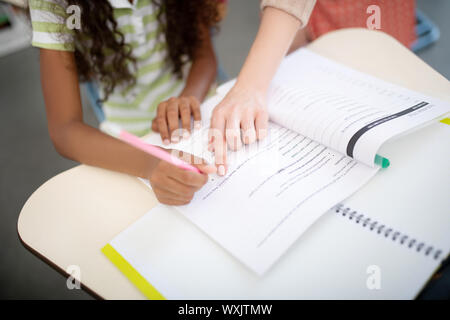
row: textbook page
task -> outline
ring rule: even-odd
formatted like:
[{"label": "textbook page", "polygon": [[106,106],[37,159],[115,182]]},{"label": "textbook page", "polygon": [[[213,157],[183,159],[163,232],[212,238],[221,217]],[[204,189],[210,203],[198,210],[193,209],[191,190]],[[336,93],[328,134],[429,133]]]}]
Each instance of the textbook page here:
[{"label": "textbook page", "polygon": [[450,111],[449,104],[360,72],[316,54],[306,49],[299,49],[284,59],[272,83],[268,97],[269,119],[281,125],[306,136],[330,148],[364,163],[373,167],[375,156],[381,145],[391,138],[439,117]]},{"label": "textbook page", "polygon": [[[178,207],[176,209],[251,270],[261,275],[267,271],[298,238],[326,211],[361,188],[379,169],[367,166],[328,148],[298,133],[270,122],[267,139],[228,155],[229,167],[226,177],[211,176],[209,182],[197,192],[189,205]],[[211,157],[205,149],[207,145],[207,127],[203,130],[193,132],[191,139],[167,147],[174,148],[191,153],[211,161]],[[212,98],[202,105],[203,119],[209,119],[212,110],[223,97],[219,95]],[[160,138],[154,134],[152,140],[146,140],[151,143],[160,143]]]}]

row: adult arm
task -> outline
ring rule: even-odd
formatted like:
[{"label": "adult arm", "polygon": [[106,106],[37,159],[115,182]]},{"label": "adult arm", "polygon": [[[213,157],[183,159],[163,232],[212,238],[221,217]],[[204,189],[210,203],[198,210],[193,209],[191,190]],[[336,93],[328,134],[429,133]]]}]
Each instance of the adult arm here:
[{"label": "adult arm", "polygon": [[[280,1],[263,1],[263,10],[261,23],[255,40],[234,86],[214,110],[211,122],[210,138],[211,148],[214,149],[219,174],[226,174],[226,160],[227,146],[233,150],[239,149],[243,143],[248,144],[253,143],[257,139],[263,139],[267,133],[268,118],[266,102],[268,87],[279,65],[286,54],[294,38],[301,27],[305,24],[314,5],[315,1],[311,0],[284,0]],[[296,14],[279,7],[281,3],[298,4]],[[299,7],[300,3],[306,3],[307,7]],[[303,9],[307,11],[305,15]]]}]

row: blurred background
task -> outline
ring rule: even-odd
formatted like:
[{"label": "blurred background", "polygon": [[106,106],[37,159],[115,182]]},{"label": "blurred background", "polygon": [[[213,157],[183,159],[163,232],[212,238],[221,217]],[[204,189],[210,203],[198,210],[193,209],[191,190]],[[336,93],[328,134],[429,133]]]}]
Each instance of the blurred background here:
[{"label": "blurred background", "polygon": [[[20,36],[25,32],[19,27],[8,34],[4,31],[10,27],[0,11],[0,219],[0,299],[92,299],[89,295],[81,290],[67,290],[66,279],[23,247],[18,238],[16,224],[21,209],[32,193],[46,181],[59,173],[77,165],[77,163],[64,159],[56,153],[48,136],[46,124],[45,108],[41,91],[39,68],[39,51],[28,46],[28,40]],[[227,16],[215,41],[220,63],[229,77],[235,77],[238,73],[256,33],[259,22],[259,0],[229,0]],[[450,0],[417,0],[417,7],[440,31],[440,39],[416,52],[422,59],[448,79],[450,78]],[[97,121],[84,92],[82,92],[85,119],[88,123],[96,127]]]}]

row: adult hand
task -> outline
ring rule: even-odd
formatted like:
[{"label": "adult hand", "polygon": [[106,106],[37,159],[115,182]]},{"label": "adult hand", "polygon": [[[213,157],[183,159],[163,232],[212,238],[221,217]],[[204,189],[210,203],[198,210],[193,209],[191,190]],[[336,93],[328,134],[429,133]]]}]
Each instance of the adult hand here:
[{"label": "adult hand", "polygon": [[[268,6],[263,10],[261,22],[256,38],[240,72],[235,85],[224,99],[215,109],[212,118],[210,134],[218,168],[218,172],[221,176],[226,173],[226,156],[227,144],[234,150],[239,149],[243,143],[251,143],[258,139],[263,139],[267,133],[268,116],[266,108],[266,94],[274,75],[301,25],[300,19],[278,8]],[[243,135],[239,130],[243,129]]]},{"label": "adult hand", "polygon": [[159,159],[158,162],[150,174],[149,180],[153,190],[159,202],[164,204],[177,206],[188,204],[192,199],[194,195],[208,180],[208,174],[216,173],[216,167],[212,165],[208,165],[203,159],[196,158],[189,154],[173,150],[172,154],[197,167],[202,173],[198,173],[179,168],[168,162]]},{"label": "adult hand", "polygon": [[[157,115],[152,124],[152,130],[160,133],[162,141],[166,145],[170,144],[170,142],[177,143],[183,138],[189,139],[191,127],[191,115],[194,119],[194,127],[199,128],[201,123],[200,102],[193,96],[182,96],[180,97],[173,97],[160,103],[157,108]],[[180,118],[181,120],[181,124],[182,130],[180,130]],[[184,132],[183,133],[181,138],[180,131]]]},{"label": "adult hand", "polygon": [[253,143],[257,140],[262,140],[267,136],[268,116],[266,102],[266,92],[248,88],[242,87],[236,84],[219,104],[215,108],[212,115],[209,136],[210,149],[215,152],[215,157],[219,175],[225,175],[227,168],[227,148],[234,150],[239,150],[243,144],[249,144]]}]

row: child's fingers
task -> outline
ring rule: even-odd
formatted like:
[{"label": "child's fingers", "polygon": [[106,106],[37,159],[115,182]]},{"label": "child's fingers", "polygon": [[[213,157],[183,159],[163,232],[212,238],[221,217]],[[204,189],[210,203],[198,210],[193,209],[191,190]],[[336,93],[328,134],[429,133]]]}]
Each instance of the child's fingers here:
[{"label": "child's fingers", "polygon": [[192,197],[181,197],[172,193],[168,192],[165,190],[161,189],[158,187],[153,187],[153,190],[159,202],[168,205],[177,205],[175,206],[181,205],[185,205],[189,203],[192,199],[193,195]]},{"label": "child's fingers", "polygon": [[217,172],[217,167],[214,165],[210,164],[205,160],[202,158],[197,157],[193,157],[193,162],[192,164],[196,167],[202,172],[209,175],[209,174],[213,174]]},{"label": "child's fingers", "polygon": [[174,156],[178,158],[183,160],[183,161],[192,165],[196,167],[203,173],[207,174],[211,174],[216,173],[217,169],[214,164],[209,164],[207,161],[202,158],[194,156],[188,153],[183,152],[178,150],[172,150],[172,156]]},{"label": "child's fingers", "polygon": [[[153,187],[153,191],[159,195],[162,196],[167,197],[165,198],[181,201],[187,201],[191,200],[194,194],[194,190],[191,190],[187,193],[182,194],[173,192],[172,190],[167,190],[169,189],[165,186],[163,187],[160,185]],[[177,181],[176,184],[178,184]]]},{"label": "child's fingers", "polygon": [[162,142],[166,145],[170,144],[170,138],[168,129],[167,125],[166,112],[167,104],[168,103],[164,102],[160,104],[159,105],[157,111],[157,116],[156,120],[159,132],[161,136]]},{"label": "child's fingers", "polygon": [[174,196],[178,196],[180,199],[191,198],[196,190],[196,189],[193,188],[189,186],[179,182],[170,177],[167,177],[164,182],[159,184],[158,187],[163,190],[174,195]]},{"label": "child's fingers", "polygon": [[183,131],[183,138],[189,138],[189,134],[191,125],[191,108],[189,99],[181,99],[179,107],[180,111],[181,120]]},{"label": "child's fingers", "polygon": [[157,121],[155,118],[152,122],[151,129],[153,132],[159,132],[158,128]]},{"label": "child's fingers", "polygon": [[178,101],[176,98],[172,98],[168,100],[167,111],[167,119],[171,141],[175,143],[180,141],[179,140],[179,135],[178,131],[179,127],[179,110]]},{"label": "child's fingers", "polygon": [[196,172],[190,171],[176,167],[175,167],[168,173],[169,177],[170,177],[177,181],[177,182],[182,183],[190,187],[194,187],[197,190],[203,186],[207,181],[209,177],[205,174],[198,173]]},{"label": "child's fingers", "polygon": [[203,164],[199,164],[195,165],[200,171],[208,175],[211,174],[213,174],[217,172],[217,167],[208,163],[201,163]]},{"label": "child's fingers", "polygon": [[175,206],[181,206],[189,204],[190,201],[184,201],[176,200],[166,197],[163,196],[159,196],[158,199],[159,202],[166,205]]}]

